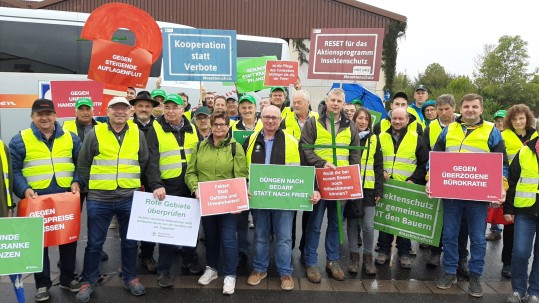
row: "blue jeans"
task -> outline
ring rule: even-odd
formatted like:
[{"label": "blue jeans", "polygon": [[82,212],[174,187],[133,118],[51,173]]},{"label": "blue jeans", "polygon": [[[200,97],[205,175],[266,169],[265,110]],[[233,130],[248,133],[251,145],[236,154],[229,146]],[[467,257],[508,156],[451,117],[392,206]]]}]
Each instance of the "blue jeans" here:
[{"label": "blue jeans", "polygon": [[84,257],[84,266],[82,274],[83,281],[85,281],[95,285],[99,278],[100,273],[99,269],[101,253],[112,217],[116,215],[119,225],[119,232],[121,240],[122,277],[124,282],[128,282],[136,278],[137,244],[137,240],[129,240],[126,238],[131,210],[132,203],[132,199],[115,202],[102,202],[91,200],[87,200],[87,225],[88,241]]},{"label": "blue jeans", "polygon": [[292,251],[292,222],[296,211],[282,210],[274,210],[256,209],[252,211],[254,219],[256,216],[255,235],[254,241],[255,243],[255,253],[253,263],[253,269],[257,272],[267,272],[269,264],[269,257],[270,243],[269,238],[272,225],[275,237],[275,261],[278,272],[280,276],[291,275],[293,271],[291,263]]},{"label": "blue jeans", "polygon": [[202,217],[202,222],[206,239],[205,241],[206,247],[206,261],[207,265],[217,271],[219,265],[221,248],[223,248],[223,263],[224,261],[223,274],[226,276],[230,275],[235,276],[238,259],[237,223],[238,214],[223,214],[219,215],[207,216]]},{"label": "blue jeans", "polygon": [[337,201],[321,200],[313,207],[306,230],[305,256],[306,266],[316,266],[318,258],[317,249],[319,244],[321,232],[321,227],[324,214],[327,207],[327,219],[328,225],[326,230],[325,247],[327,257],[327,261],[336,261],[340,259],[339,250],[339,233],[337,211]]},{"label": "blue jeans", "polygon": [[470,272],[481,275],[483,271],[484,261],[486,253],[486,238],[485,238],[488,203],[484,202],[459,200],[453,199],[443,199],[443,231],[442,240],[444,252],[443,262],[446,273],[455,274],[458,266],[459,256],[459,247],[458,242],[462,216],[468,224],[468,232],[470,240],[470,255],[469,266]]},{"label": "blue jeans", "polygon": [[[523,297],[525,294],[539,296],[539,241],[535,238],[535,244],[533,244],[534,236],[539,236],[539,218],[535,216],[523,214],[516,214],[514,228],[514,242],[512,258],[512,274],[511,281],[513,292],[517,292]],[[528,278],[528,264],[532,249],[532,244],[534,256],[531,271]]]}]

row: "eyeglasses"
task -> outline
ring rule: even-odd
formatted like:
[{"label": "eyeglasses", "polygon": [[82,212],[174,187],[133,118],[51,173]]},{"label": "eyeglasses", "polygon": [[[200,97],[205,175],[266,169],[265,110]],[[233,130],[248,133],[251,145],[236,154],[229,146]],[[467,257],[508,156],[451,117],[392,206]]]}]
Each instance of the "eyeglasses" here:
[{"label": "eyeglasses", "polygon": [[211,126],[217,128],[223,128],[228,127],[228,124],[224,123],[215,123]]},{"label": "eyeglasses", "polygon": [[261,117],[265,120],[279,121],[277,120],[281,119],[281,117],[275,116],[265,116],[267,115]]}]

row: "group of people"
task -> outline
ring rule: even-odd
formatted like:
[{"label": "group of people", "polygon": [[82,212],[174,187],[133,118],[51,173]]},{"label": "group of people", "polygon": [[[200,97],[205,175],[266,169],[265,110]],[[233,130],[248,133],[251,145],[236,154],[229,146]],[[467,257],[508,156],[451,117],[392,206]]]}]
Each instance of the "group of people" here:
[{"label": "group of people", "polygon": [[[86,205],[88,238],[81,277],[75,280],[76,242],[60,245],[60,287],[76,293],[76,302],[89,302],[100,277],[99,265],[108,228],[113,216],[118,219],[121,242],[121,270],[125,288],[136,296],[144,295],[146,290],[137,277],[138,242],[126,238],[134,191],[141,190],[152,193],[161,201],[168,195],[199,198],[198,182],[248,177],[250,164],[302,165],[333,169],[339,166],[359,164],[364,194],[364,199],[346,201],[343,214],[346,219],[350,259],[348,273],[357,274],[361,265],[366,274],[376,275],[375,263],[384,265],[390,257],[393,235],[381,232],[375,244],[374,233],[375,207],[383,196],[383,182],[389,178],[410,183],[424,185],[429,195],[429,151],[503,153],[503,173],[507,181],[499,202],[508,201],[502,205],[506,220],[502,261],[512,277],[514,293],[507,302],[519,302],[524,298],[536,303],[539,287],[535,262],[528,282],[527,266],[537,223],[536,198],[539,176],[537,161],[537,134],[532,112],[526,105],[515,105],[508,109],[501,132],[493,123],[483,120],[483,98],[476,94],[465,95],[460,102],[460,115],[455,114],[456,104],[453,95],[441,95],[434,101],[428,101],[428,89],[421,84],[415,88],[414,102],[408,105],[408,96],[400,91],[393,96],[389,116],[373,126],[371,112],[358,104],[346,104],[344,91],[338,87],[331,90],[317,112],[311,111],[309,92],[298,87],[291,96],[291,106],[286,106],[287,90],[282,87],[271,87],[269,101],[257,114],[257,99],[246,93],[237,100],[207,93],[203,104],[191,111],[187,94],[168,94],[159,88],[151,92],[129,89],[127,97],[113,97],[106,110],[108,121],[101,124],[94,119],[91,99],[79,99],[75,105],[76,120],[59,125],[52,100],[37,99],[32,106],[31,127],[14,136],[8,147],[0,148],[4,182],[0,182],[9,209],[13,207],[10,187],[17,197],[32,199],[39,195],[69,192],[80,196]],[[436,283],[437,288],[446,289],[455,284],[457,272],[469,276],[469,295],[482,297],[481,279],[486,251],[486,224],[489,202],[443,199],[443,231],[440,247],[432,247],[428,265],[439,267],[443,250],[443,273]],[[246,262],[249,245],[247,238],[249,211],[202,217],[206,251],[206,269],[199,265],[195,247],[182,247],[182,267],[194,274],[203,272],[197,283],[206,286],[218,277],[220,262],[224,277],[223,294],[234,294],[237,264]],[[273,238],[275,262],[283,290],[294,289],[292,253],[296,240],[296,211],[251,209],[254,225],[254,257],[247,285],[258,285],[267,275],[270,252],[270,238]],[[302,233],[299,247],[308,280],[313,283],[321,282],[317,251],[320,240],[323,219],[327,209],[327,227],[325,236],[326,270],[333,279],[341,281],[347,277],[340,265],[338,209],[336,202],[322,199],[316,185],[310,198],[314,210],[302,214]],[[157,273],[157,283],[162,288],[172,287],[171,267],[176,246],[158,243],[158,261],[153,260],[155,243],[140,242],[140,257],[142,266]],[[43,272],[36,274],[36,301],[49,300],[51,283],[48,251],[45,247]],[[413,250],[409,239],[396,237],[400,267],[411,268]],[[362,146],[362,150],[338,148],[334,164],[332,148],[306,147],[316,145],[329,145],[333,143],[342,146]],[[233,130],[253,130],[252,134],[240,145],[232,136]],[[470,240],[470,258],[468,262],[468,236]],[[2,214],[9,212],[2,204]],[[379,254],[374,257],[375,245]]]}]

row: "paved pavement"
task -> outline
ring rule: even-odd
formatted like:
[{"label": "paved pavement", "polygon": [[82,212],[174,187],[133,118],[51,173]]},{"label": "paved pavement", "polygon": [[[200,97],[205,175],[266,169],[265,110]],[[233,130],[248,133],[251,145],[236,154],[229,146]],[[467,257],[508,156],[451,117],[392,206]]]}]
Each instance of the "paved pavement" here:
[{"label": "paved pavement", "polygon": [[[101,272],[107,275],[90,302],[217,302],[253,302],[257,300],[268,302],[334,302],[338,301],[359,302],[479,302],[504,302],[511,289],[510,281],[500,276],[502,264],[500,260],[502,241],[488,242],[485,269],[483,276],[483,288],[485,295],[482,299],[475,299],[467,295],[467,278],[459,277],[459,283],[448,290],[438,290],[432,281],[440,274],[441,268],[430,268],[425,265],[430,251],[418,247],[416,242],[414,246],[418,253],[413,259],[412,269],[401,269],[396,261],[391,268],[387,265],[377,265],[377,275],[373,277],[361,273],[356,276],[348,275],[347,281],[339,282],[328,278],[324,271],[325,259],[323,241],[318,250],[322,280],[321,284],[311,284],[305,277],[305,272],[299,260],[299,251],[296,246],[293,256],[295,287],[293,291],[287,292],[280,290],[280,281],[273,262],[271,262],[268,277],[259,286],[250,286],[245,283],[251,268],[239,268],[235,294],[231,296],[222,296],[222,277],[204,288],[197,284],[198,276],[182,273],[180,267],[181,255],[176,255],[172,273],[175,277],[173,289],[161,289],[157,286],[155,276],[139,266],[142,283],[147,287],[147,295],[135,299],[123,289],[121,280],[117,275],[120,264],[118,229],[110,229],[104,250],[109,253],[110,259],[101,263]],[[6,277],[0,277],[0,302],[16,302],[11,285]],[[52,287],[50,302],[74,302],[74,294],[61,289],[57,285]],[[78,245],[77,272],[81,272],[87,231],[83,227]],[[35,288],[32,274],[25,274],[24,280],[27,302],[33,302]],[[58,248],[50,248],[51,270],[53,272],[54,284],[58,284]],[[347,250],[346,245],[341,248],[341,265],[345,270],[348,264]],[[204,246],[202,241],[198,248],[199,260],[204,264]],[[301,235],[300,224],[298,219],[298,235]],[[252,262],[253,246],[248,261]],[[252,240],[254,230],[250,230],[249,235]]]}]

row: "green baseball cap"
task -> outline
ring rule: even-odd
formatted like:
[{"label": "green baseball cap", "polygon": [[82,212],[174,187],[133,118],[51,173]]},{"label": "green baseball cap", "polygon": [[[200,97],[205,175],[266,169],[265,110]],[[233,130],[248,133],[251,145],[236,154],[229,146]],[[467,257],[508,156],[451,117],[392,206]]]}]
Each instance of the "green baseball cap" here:
[{"label": "green baseball cap", "polygon": [[75,108],[77,109],[81,106],[87,106],[91,108],[93,108],[93,104],[90,98],[81,98],[77,100],[75,104]]},{"label": "green baseball cap", "polygon": [[349,103],[353,104],[357,104],[361,106],[363,106],[363,102],[362,100],[358,98],[355,98]]},{"label": "green baseball cap", "polygon": [[184,102],[182,98],[179,95],[175,94],[169,94],[165,99],[164,103],[169,102],[169,101],[172,102],[176,103],[178,105],[184,106]]},{"label": "green baseball cap", "polygon": [[499,118],[497,117],[505,118],[507,113],[506,110],[499,110],[494,114],[493,119]]},{"label": "green baseball cap", "polygon": [[281,90],[286,93],[286,91],[284,87],[280,86],[275,86],[277,87],[273,87],[270,89],[270,93],[274,92],[276,90]]},{"label": "green baseball cap", "polygon": [[158,96],[160,96],[164,98],[167,98],[167,95],[165,91],[161,89],[153,89],[151,93],[151,97],[154,98]]},{"label": "green baseball cap", "polygon": [[253,96],[248,94],[244,94],[239,100],[238,102],[239,104],[244,101],[246,101],[250,102],[255,105],[256,105],[256,100]]}]

